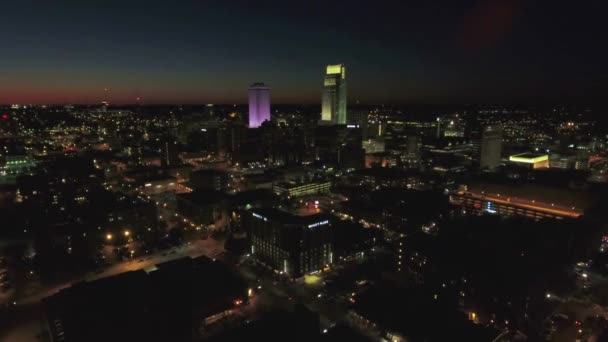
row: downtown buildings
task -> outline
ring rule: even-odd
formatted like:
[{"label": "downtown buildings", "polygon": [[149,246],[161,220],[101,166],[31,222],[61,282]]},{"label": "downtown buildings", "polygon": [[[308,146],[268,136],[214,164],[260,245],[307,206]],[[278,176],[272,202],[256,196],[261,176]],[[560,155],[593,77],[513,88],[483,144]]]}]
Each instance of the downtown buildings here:
[{"label": "downtown buildings", "polygon": [[[216,230],[237,230],[232,240],[242,244],[235,251],[249,253],[277,272],[291,278],[317,271],[350,255],[370,256],[354,247],[376,243],[362,234],[362,243],[351,244],[354,227],[366,233],[407,234],[406,238],[396,242],[388,273],[415,275],[431,291],[434,278],[440,290],[452,279],[474,279],[467,268],[452,277],[451,267],[444,267],[439,278],[425,268],[434,259],[437,264],[458,254],[443,252],[453,237],[444,225],[462,217],[484,226],[484,235],[493,226],[482,220],[511,216],[515,219],[529,218],[532,225],[550,223],[557,212],[567,224],[567,218],[579,218],[586,208],[581,204],[560,201],[558,195],[524,197],[525,186],[515,194],[506,190],[474,189],[473,182],[477,177],[531,183],[547,182],[546,160],[556,153],[581,157],[602,151],[601,142],[566,140],[567,135],[552,133],[550,125],[535,126],[509,116],[475,121],[480,127],[463,127],[460,120],[442,120],[438,130],[433,116],[427,114],[427,121],[410,116],[406,109],[354,107],[352,113],[360,112],[361,122],[351,123],[355,115],[349,116],[346,125],[338,124],[317,127],[319,104],[312,106],[276,106],[272,122],[255,129],[247,129],[247,106],[208,106],[169,108],[155,115],[160,109],[152,107],[150,116],[132,114],[117,116],[90,114],[70,115],[63,125],[47,131],[39,142],[35,136],[24,140],[35,162],[48,170],[61,171],[54,160],[61,154],[68,160],[82,160],[68,169],[85,171],[85,164],[97,172],[79,176],[60,172],[51,180],[18,182],[15,206],[40,213],[40,222],[10,225],[20,228],[17,232],[53,232],[52,239],[36,239],[56,242],[50,254],[42,243],[36,246],[36,253],[64,269],[85,257],[85,236],[101,238],[100,245],[119,247],[124,258],[133,250],[137,260],[148,247],[166,246],[176,239],[166,239],[165,221],[185,232],[185,243],[203,239]],[[68,186],[81,184],[85,179],[115,193],[117,200],[107,201],[118,208],[99,218],[82,217],[83,225],[66,226],[60,233],[55,224],[74,217],[74,223],[90,208],[103,213],[89,188],[69,190]],[[490,250],[472,254],[485,256],[467,260],[462,265],[494,259],[485,257],[490,251],[499,250],[496,257],[513,258],[498,265],[509,265],[523,259],[519,249],[497,242]],[[501,165],[491,175],[478,171],[476,163],[481,149],[483,155]],[[172,195],[179,219],[165,213],[173,205],[158,195],[172,192],[183,184],[191,194]],[[174,166],[182,158],[193,170],[181,183],[166,174],[182,166]],[[289,208],[291,212],[314,212],[317,200],[320,212],[338,217],[326,225],[319,216],[301,216],[277,211]],[[500,124],[503,128],[503,139],[486,133],[482,147],[481,126]],[[494,286],[483,282],[487,268],[480,264],[482,272],[475,284],[492,298]],[[166,143],[165,134],[183,126],[180,144]],[[469,185],[466,191],[450,193],[451,204],[460,208],[444,210],[448,192],[463,183]],[[574,123],[558,127],[576,137],[585,137]],[[436,301],[435,297],[450,299],[448,290],[427,293],[426,299]],[[381,326],[386,321],[373,319],[372,311],[362,308],[356,312]],[[423,190],[435,191],[441,200],[426,200]],[[124,148],[102,150],[102,144],[112,145],[115,138]],[[263,201],[262,195],[279,194],[280,201]],[[522,278],[515,267],[508,274],[511,281]],[[482,317],[480,308],[461,307],[462,311],[473,312]],[[130,163],[139,154],[151,163]],[[366,154],[371,161],[366,169],[360,163]],[[461,224],[464,238],[471,231],[467,224]],[[508,221],[508,228],[517,229],[519,221]],[[402,197],[397,191],[410,188],[414,190]],[[507,119],[529,129],[519,131]],[[38,274],[49,274],[44,265],[37,269]],[[145,206],[131,206],[132,200],[145,202]],[[130,249],[118,246],[131,239]],[[368,128],[363,126],[368,117],[374,118]],[[501,159],[501,154],[511,156],[509,163]],[[471,297],[464,284],[459,290]],[[62,259],[50,259],[54,255],[66,256]],[[575,179],[568,171],[567,182]],[[216,118],[206,114],[212,109]],[[137,191],[140,196],[127,196]],[[548,194],[549,190],[533,191]],[[508,295],[504,302],[513,302]],[[577,236],[585,231],[576,229]]]}]

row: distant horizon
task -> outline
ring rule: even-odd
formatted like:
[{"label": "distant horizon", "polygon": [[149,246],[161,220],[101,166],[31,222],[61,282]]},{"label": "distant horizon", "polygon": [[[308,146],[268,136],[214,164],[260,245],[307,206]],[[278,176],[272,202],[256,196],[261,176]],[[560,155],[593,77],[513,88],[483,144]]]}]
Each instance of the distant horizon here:
[{"label": "distant horizon", "polygon": [[[578,103],[556,102],[520,103],[511,102],[511,103],[484,102],[472,103],[428,103],[420,102],[398,103],[358,103],[348,102],[348,107],[369,106],[404,107],[410,106],[465,107],[479,106],[480,107],[587,107],[592,108],[607,107],[608,103],[604,104],[593,102]],[[185,102],[132,103],[127,102],[123,103],[109,103],[108,109],[122,106],[133,107],[142,106],[140,107],[153,106],[205,106],[209,105],[218,106],[248,106],[248,102],[242,103],[197,102]],[[10,107],[14,105],[23,106],[45,106],[50,107],[73,106],[86,106],[91,107],[104,105],[102,102],[92,103],[47,103],[39,102],[37,103],[0,103],[0,107]],[[275,103],[271,102],[271,106],[306,106],[308,107],[317,106],[321,107],[321,101],[317,103],[309,102],[287,102]]]}]

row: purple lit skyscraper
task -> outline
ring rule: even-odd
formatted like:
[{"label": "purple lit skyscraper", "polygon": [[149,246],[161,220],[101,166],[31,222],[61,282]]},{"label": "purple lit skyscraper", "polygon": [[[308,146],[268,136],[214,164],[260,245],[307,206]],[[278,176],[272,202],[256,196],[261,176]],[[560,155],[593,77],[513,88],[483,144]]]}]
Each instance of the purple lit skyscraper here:
[{"label": "purple lit skyscraper", "polygon": [[263,122],[270,119],[270,88],[263,83],[255,83],[248,89],[249,99],[249,128],[256,128],[260,126]]}]

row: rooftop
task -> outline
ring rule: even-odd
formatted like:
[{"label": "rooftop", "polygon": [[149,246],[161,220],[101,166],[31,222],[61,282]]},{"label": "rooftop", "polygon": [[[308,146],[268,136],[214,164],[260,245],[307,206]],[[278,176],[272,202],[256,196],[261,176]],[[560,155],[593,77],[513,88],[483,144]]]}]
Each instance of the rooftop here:
[{"label": "rooftop", "polygon": [[42,301],[52,334],[60,341],[146,341],[191,340],[194,326],[192,322],[199,321],[203,318],[231,307],[235,298],[246,298],[246,285],[244,281],[223,264],[204,257],[193,258],[183,258],[157,265],[157,270],[147,273],[143,270],[129,272],[88,282],[79,282]]},{"label": "rooftop", "polygon": [[509,161],[528,163],[534,163],[542,161],[548,160],[548,156],[547,154],[543,154],[531,153],[527,152],[529,153],[525,153],[513,155],[509,157]]},{"label": "rooftop", "polygon": [[328,216],[321,214],[316,214],[304,216],[298,215],[293,214],[276,208],[268,207],[250,210],[255,216],[256,214],[264,218],[284,224],[297,225],[309,225],[328,220]]},{"label": "rooftop", "polygon": [[192,202],[199,205],[203,205],[215,203],[223,200],[227,198],[227,195],[223,193],[218,191],[213,191],[197,190],[190,193],[186,193],[177,195],[178,197],[187,201]]},{"label": "rooftop", "polygon": [[329,181],[315,180],[305,181],[301,181],[289,180],[291,181],[278,182],[274,185],[279,186],[285,188],[293,188],[302,186],[306,185],[319,184],[329,183]]}]

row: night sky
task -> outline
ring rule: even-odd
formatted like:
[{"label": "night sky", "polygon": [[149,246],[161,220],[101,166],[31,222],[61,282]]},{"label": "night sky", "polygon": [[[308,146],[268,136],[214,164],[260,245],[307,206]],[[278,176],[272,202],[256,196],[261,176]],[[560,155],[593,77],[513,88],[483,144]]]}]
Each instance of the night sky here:
[{"label": "night sky", "polygon": [[530,0],[446,1],[383,1],[262,1],[205,0],[191,1],[45,1],[14,0],[2,2],[0,26],[0,103],[97,103],[104,99],[104,88],[108,88],[111,103],[134,103],[137,96],[145,103],[245,103],[247,85],[260,80],[272,86],[272,103],[319,103],[324,65],[343,61],[347,67],[349,102],[374,103],[514,103],[540,102],[597,103],[608,94],[608,31],[605,20],[608,7],[605,1],[534,1]]}]

